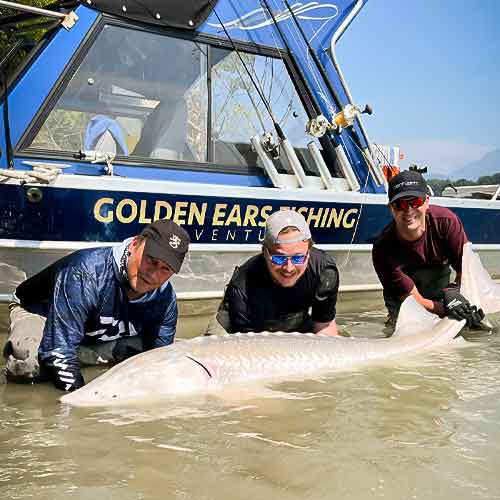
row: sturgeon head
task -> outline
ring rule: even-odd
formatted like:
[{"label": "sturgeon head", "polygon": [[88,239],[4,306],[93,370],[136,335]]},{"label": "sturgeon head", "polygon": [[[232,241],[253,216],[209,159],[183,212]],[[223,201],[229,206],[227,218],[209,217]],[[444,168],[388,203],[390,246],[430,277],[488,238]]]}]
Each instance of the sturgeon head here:
[{"label": "sturgeon head", "polygon": [[212,382],[212,375],[206,367],[175,345],[154,349],[135,356],[113,367],[103,374],[76,391],[66,394],[61,398],[61,402],[76,406],[100,406],[118,404],[128,404],[139,400],[160,399],[168,396],[207,391]]}]

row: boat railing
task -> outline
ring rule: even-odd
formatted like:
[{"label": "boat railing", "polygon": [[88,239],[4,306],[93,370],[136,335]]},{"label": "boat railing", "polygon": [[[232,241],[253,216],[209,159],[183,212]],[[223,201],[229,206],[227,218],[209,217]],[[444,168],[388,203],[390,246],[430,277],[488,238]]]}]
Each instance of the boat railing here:
[{"label": "boat railing", "polygon": [[460,186],[448,186],[443,189],[442,194],[443,197],[459,198],[464,199],[480,199],[493,201],[498,200],[500,193],[500,184],[496,184],[492,185],[482,185]]}]

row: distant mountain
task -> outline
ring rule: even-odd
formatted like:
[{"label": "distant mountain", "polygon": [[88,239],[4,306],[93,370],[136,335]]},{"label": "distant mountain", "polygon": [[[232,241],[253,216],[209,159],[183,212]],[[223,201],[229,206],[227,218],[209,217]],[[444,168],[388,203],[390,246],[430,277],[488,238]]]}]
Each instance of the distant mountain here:
[{"label": "distant mountain", "polygon": [[462,167],[450,172],[449,178],[452,180],[456,180],[464,178],[471,180],[476,180],[480,177],[494,174],[500,172],[500,148],[487,153],[482,159],[469,163]]},{"label": "distant mountain", "polygon": [[437,172],[434,172],[431,168],[425,176],[428,179],[436,179],[443,180],[450,179],[450,175],[452,174],[445,174]]}]

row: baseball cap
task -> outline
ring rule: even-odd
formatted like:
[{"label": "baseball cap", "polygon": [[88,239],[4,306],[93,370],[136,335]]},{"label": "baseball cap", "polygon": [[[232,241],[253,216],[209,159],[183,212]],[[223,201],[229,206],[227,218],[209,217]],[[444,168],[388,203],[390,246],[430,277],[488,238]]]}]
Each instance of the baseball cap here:
[{"label": "baseball cap", "polygon": [[391,179],[388,186],[388,190],[389,204],[400,198],[405,197],[409,197],[416,196],[414,197],[426,196],[429,194],[427,185],[422,175],[416,171],[407,170],[398,174]]},{"label": "baseball cap", "polygon": [[[264,240],[264,244],[269,247],[275,245],[283,243],[294,243],[299,241],[303,241],[311,239],[311,234],[310,229],[303,215],[295,211],[289,210],[282,210],[272,213],[267,220]],[[297,237],[291,240],[279,240],[279,233],[287,227],[295,227],[300,233]]]},{"label": "baseball cap", "polygon": [[153,258],[159,259],[163,261],[177,273],[179,272],[188,249],[190,240],[189,234],[181,227],[173,221],[165,219],[161,219],[156,221],[149,225],[142,231],[141,235],[146,237],[144,251],[145,254]]}]

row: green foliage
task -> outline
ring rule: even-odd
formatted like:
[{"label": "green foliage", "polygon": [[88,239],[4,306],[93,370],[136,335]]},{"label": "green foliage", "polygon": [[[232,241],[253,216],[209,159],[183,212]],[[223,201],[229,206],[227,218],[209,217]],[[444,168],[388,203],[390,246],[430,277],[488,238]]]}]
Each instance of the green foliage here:
[{"label": "green foliage", "polygon": [[86,126],[92,117],[94,113],[86,113],[61,109],[54,109],[51,113],[30,146],[36,148],[48,149],[54,151],[64,150],[65,151],[80,151],[83,147],[83,134]]},{"label": "green foliage", "polygon": [[443,180],[441,179],[426,179],[427,184],[431,187],[433,192],[435,196],[440,196],[445,188],[451,184],[451,181],[448,179]]},{"label": "green foliage", "polygon": [[[47,28],[37,28],[36,26],[39,22],[48,19],[38,16],[37,17],[29,19],[11,26],[0,32],[0,57],[4,57],[19,38],[23,40],[23,46],[9,63],[6,73],[11,74],[21,63],[24,60],[31,50],[40,40],[46,34]],[[14,3],[16,3],[44,8],[53,3],[53,0],[21,0]],[[0,7],[0,25],[2,25],[5,19],[11,16],[16,16],[22,14],[22,12],[10,8]]]}]

